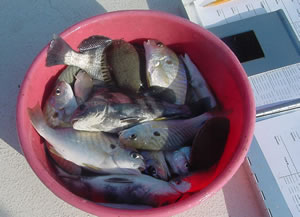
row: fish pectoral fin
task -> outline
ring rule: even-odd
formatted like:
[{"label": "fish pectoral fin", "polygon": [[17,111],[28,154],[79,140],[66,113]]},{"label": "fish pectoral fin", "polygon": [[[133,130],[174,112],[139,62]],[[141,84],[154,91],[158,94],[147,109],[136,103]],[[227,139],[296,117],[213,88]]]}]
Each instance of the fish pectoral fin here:
[{"label": "fish pectoral fin", "polygon": [[114,178],[109,178],[104,180],[105,182],[114,183],[134,183],[130,180],[125,178],[116,177],[112,177]]},{"label": "fish pectoral fin", "polygon": [[121,123],[126,123],[131,124],[138,123],[144,120],[145,120],[145,118],[139,117],[125,117],[127,118],[122,118],[120,119]]}]

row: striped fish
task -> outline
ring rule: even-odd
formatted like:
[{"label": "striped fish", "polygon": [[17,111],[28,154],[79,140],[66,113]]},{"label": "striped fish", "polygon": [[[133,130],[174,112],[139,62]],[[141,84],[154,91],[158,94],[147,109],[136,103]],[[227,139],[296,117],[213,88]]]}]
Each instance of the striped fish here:
[{"label": "striped fish", "polygon": [[183,104],[185,103],[187,88],[187,80],[185,68],[181,60],[177,57],[176,53],[160,42],[156,40],[149,40],[146,42],[144,42],[144,45],[146,57],[146,72],[147,82],[149,87],[155,87],[164,88],[173,91],[174,95],[175,95],[173,103],[178,104]]},{"label": "striped fish", "polygon": [[94,79],[95,79],[107,82],[111,82],[112,80],[107,63],[106,56],[104,51],[112,42],[112,40],[103,36],[92,36],[88,38],[81,42],[79,46],[79,52],[74,51],[62,38],[57,35],[54,35],[53,39],[50,43],[50,45],[47,52],[46,65],[49,66],[64,64],[78,67],[85,71]]},{"label": "striped fish", "polygon": [[115,133],[141,122],[150,121],[158,118],[165,117],[183,116],[185,117],[191,114],[188,107],[184,105],[179,105],[167,103],[150,97],[139,96],[134,98],[119,92],[108,92],[102,91],[103,95],[95,95],[86,102],[80,106],[78,108],[74,113],[71,120],[74,129],[85,131],[101,131]]},{"label": "striped fish", "polygon": [[185,145],[192,140],[197,132],[203,125],[207,120],[214,116],[210,113],[205,113],[201,115],[193,118],[181,120],[180,119],[174,120],[151,121],[140,124],[128,129],[122,131],[119,136],[120,142],[126,146],[138,149],[147,150],[157,151],[161,150],[165,151],[169,151],[177,149]]},{"label": "striped fish", "polygon": [[98,133],[77,131],[72,128],[58,128],[54,129],[48,126],[44,118],[40,107],[37,105],[31,109],[28,108],[28,113],[32,124],[37,131],[53,148],[56,154],[66,160],[95,172],[107,174],[113,173],[116,174],[140,174],[140,170],[144,170],[145,166],[143,158],[141,155],[131,149],[124,149],[119,146],[118,139],[114,136],[99,132]]}]

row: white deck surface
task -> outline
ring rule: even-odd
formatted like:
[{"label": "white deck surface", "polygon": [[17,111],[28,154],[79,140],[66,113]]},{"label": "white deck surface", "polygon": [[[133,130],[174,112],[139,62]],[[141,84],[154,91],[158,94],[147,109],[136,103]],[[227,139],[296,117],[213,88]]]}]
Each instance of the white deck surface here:
[{"label": "white deck surface", "polygon": [[[0,55],[0,172],[0,217],[42,217],[71,216],[81,217],[92,216],[64,202],[58,198],[43,185],[30,168],[22,154],[19,145],[16,132],[15,120],[16,104],[19,87],[27,70],[34,58],[43,47],[51,40],[53,33],[59,33],[69,26],[91,16],[111,11],[131,9],[147,9],[160,10],[186,17],[180,0],[80,0],[46,0],[42,1],[34,0],[23,1],[19,0],[0,0],[0,46],[1,50]],[[218,217],[255,217],[262,216],[261,209],[250,185],[245,171],[242,167],[229,183],[215,195],[192,209],[177,215],[181,217],[195,216]]]}]

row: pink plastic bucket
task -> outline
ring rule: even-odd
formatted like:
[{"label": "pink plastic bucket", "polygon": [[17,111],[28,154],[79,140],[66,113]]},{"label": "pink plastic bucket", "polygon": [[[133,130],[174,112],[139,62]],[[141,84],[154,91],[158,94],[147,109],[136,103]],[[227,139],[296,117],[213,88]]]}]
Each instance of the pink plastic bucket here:
[{"label": "pink plastic bucket", "polygon": [[180,17],[156,11],[122,11],[103,14],[87,19],[65,30],[61,35],[74,49],[84,39],[92,35],[103,35],[115,39],[123,39],[127,41],[132,41],[151,38],[158,39],[179,53],[187,53],[196,64],[211,87],[221,105],[222,109],[227,112],[230,123],[230,131],[224,153],[216,168],[208,173],[194,175],[186,179],[192,183],[191,195],[177,202],[158,208],[143,210],[129,210],[109,208],[101,206],[75,195],[64,187],[55,174],[45,154],[42,140],[31,125],[27,112],[27,108],[31,108],[37,104],[43,102],[49,93],[51,85],[59,72],[64,66],[46,67],[45,64],[47,45],[34,60],[23,81],[19,95],[17,109],[17,128],[20,143],[25,156],[32,169],[44,184],[61,199],[84,211],[101,216],[166,216],[173,215],[195,206],[223,187],[239,168],[249,148],[252,139],[255,121],[255,105],[251,87],[246,74],[238,60],[228,47],[220,40],[208,31]]}]

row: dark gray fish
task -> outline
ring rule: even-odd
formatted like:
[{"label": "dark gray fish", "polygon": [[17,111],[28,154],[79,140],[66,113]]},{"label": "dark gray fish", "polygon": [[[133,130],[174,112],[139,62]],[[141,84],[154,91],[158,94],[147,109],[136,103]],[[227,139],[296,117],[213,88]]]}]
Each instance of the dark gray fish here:
[{"label": "dark gray fish", "polygon": [[191,157],[191,169],[196,170],[206,170],[210,168],[218,162],[222,156],[227,142],[227,138],[229,133],[230,127],[230,122],[228,118],[222,117],[214,117],[206,122],[203,127],[199,130],[194,138],[192,146]]},{"label": "dark gray fish", "polygon": [[107,62],[111,69],[111,72],[118,86],[119,87],[133,92],[134,93],[138,92],[141,86],[140,69],[140,62],[138,53],[133,45],[123,40],[114,40],[107,50]]},{"label": "dark gray fish", "polygon": [[62,64],[75,66],[80,68],[87,72],[92,78],[107,82],[111,82],[112,80],[109,69],[107,65],[105,50],[112,43],[112,39],[102,38],[92,36],[86,39],[81,43],[80,48],[81,52],[77,52],[72,49],[60,36],[54,35],[53,39],[50,43],[47,53],[46,64],[48,66],[58,65]]},{"label": "dark gray fish", "polygon": [[188,87],[186,100],[186,104],[190,105],[190,107],[195,109],[194,110],[199,113],[198,114],[206,112],[216,107],[218,105],[217,104],[216,100],[207,83],[198,69],[187,54],[183,55],[185,56],[180,56],[180,59],[182,59],[187,69]]},{"label": "dark gray fish", "polygon": [[[184,105],[171,104],[149,97],[145,97],[141,96],[132,98],[124,94],[115,92],[116,93],[110,92],[108,98],[110,97],[114,100],[104,99],[94,97],[91,98],[77,109],[74,113],[71,120],[73,124],[73,128],[77,130],[90,131],[96,131],[113,132],[115,133],[121,130],[142,122],[148,121],[163,117],[186,116],[190,115],[189,108]],[[120,100],[118,103],[118,96],[120,96]],[[121,100],[123,100],[124,104]]]},{"label": "dark gray fish", "polygon": [[168,182],[157,179],[147,175],[109,175],[90,177],[71,177],[67,175],[61,175],[62,180],[71,191],[82,196],[90,197],[91,200],[98,202],[98,201],[110,203],[115,203],[137,205],[147,205],[155,207],[173,203],[180,199],[184,193],[188,191],[191,187],[190,183],[180,180],[172,181]]}]

